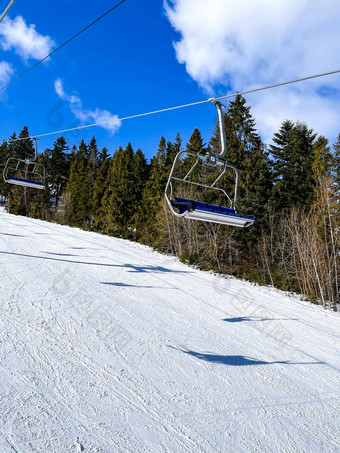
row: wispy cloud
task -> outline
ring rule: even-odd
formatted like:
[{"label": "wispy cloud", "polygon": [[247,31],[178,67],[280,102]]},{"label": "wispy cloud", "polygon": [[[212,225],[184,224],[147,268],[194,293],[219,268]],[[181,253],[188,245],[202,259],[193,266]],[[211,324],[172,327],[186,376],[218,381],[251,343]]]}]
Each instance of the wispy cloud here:
[{"label": "wispy cloud", "polygon": [[[321,2],[314,0],[209,0],[173,0],[169,3],[165,0],[165,10],[171,24],[180,35],[179,40],[174,44],[178,62],[185,64],[187,72],[209,95],[221,93],[221,89],[234,92],[327,71],[339,69],[340,41],[338,21],[340,14],[340,3],[329,0]],[[333,138],[340,130],[340,106],[339,75],[301,83],[281,89],[275,89],[247,97],[252,107],[261,133],[267,140],[279,127],[281,122],[286,118],[305,121],[318,132]]]},{"label": "wispy cloud", "polygon": [[90,122],[99,123],[105,123],[99,126],[109,131],[113,134],[118,131],[121,126],[121,122],[117,115],[112,115],[109,111],[105,110],[101,110],[97,108],[94,110],[84,109],[82,103],[81,99],[76,95],[68,95],[64,90],[63,83],[62,79],[57,79],[54,84],[57,95],[63,100],[68,101],[71,111],[78,120],[83,124]]},{"label": "wispy cloud", "polygon": [[[0,61],[0,88],[4,86],[9,82],[12,75],[13,75],[14,71],[13,67],[7,62],[5,61]],[[0,91],[0,96],[1,98],[4,94],[4,92],[2,91]]]},{"label": "wispy cloud", "polygon": [[56,44],[50,36],[46,35],[45,36],[37,32],[34,24],[27,25],[23,17],[22,16],[18,16],[13,19],[6,17],[0,25],[0,45],[3,50],[13,50],[25,60],[31,59],[35,59],[39,60],[48,55]]}]

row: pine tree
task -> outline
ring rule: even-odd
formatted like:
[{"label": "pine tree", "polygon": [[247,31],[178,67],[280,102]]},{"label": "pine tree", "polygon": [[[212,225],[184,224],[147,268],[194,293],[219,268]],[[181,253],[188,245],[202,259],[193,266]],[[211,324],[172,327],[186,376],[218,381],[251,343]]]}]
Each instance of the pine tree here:
[{"label": "pine tree", "polygon": [[91,224],[93,220],[93,212],[94,208],[93,203],[93,193],[96,176],[98,165],[98,150],[96,141],[95,136],[93,136],[88,147],[87,171],[87,176],[86,181],[88,197],[87,210],[87,216]]},{"label": "pine tree", "polygon": [[327,139],[323,136],[319,136],[316,140],[313,145],[313,150],[314,152],[312,166],[316,183],[320,184],[324,178],[330,175],[331,170],[333,162],[333,158],[330,152],[330,148]]},{"label": "pine tree", "polygon": [[[199,129],[195,128],[192,133],[190,137],[188,142],[186,144],[186,148],[185,148],[187,152],[198,153],[204,153],[205,150],[201,133]],[[183,171],[182,172],[183,177],[190,169],[193,165],[193,164],[196,159],[195,157],[188,155],[183,160],[181,167]],[[196,175],[197,177],[197,173],[193,173]]]},{"label": "pine tree", "polygon": [[84,141],[82,140],[71,166],[70,174],[65,191],[65,220],[71,225],[86,228],[88,227],[90,222],[88,209],[89,199],[89,193],[87,169],[87,147]]},{"label": "pine tree", "polygon": [[134,155],[133,159],[134,175],[134,189],[135,193],[134,198],[134,202],[137,210],[141,202],[144,188],[148,179],[150,169],[144,154],[139,148]]},{"label": "pine tree", "polygon": [[132,226],[134,212],[136,208],[135,203],[134,172],[134,153],[130,142],[125,149],[119,148],[114,154],[109,171],[108,178],[108,187],[104,196],[102,206],[100,212],[104,214],[104,221],[106,225],[105,230],[109,233],[118,236],[127,238],[132,236]]},{"label": "pine tree", "polygon": [[298,205],[308,210],[311,206],[314,200],[315,192],[315,180],[313,168],[314,154],[314,143],[316,135],[311,128],[309,130],[306,124],[298,122],[296,123],[286,120],[282,125],[279,132],[275,133],[273,140],[275,144],[270,146],[271,152],[273,159],[272,165],[274,177],[274,187],[272,199],[272,204],[275,210],[290,209],[294,206]]},{"label": "pine tree", "polygon": [[69,165],[66,152],[69,149],[65,138],[61,136],[56,139],[53,145],[53,150],[46,150],[46,157],[44,160],[46,168],[46,172],[47,184],[50,188],[51,194],[55,201],[54,201],[56,208],[58,205],[59,199],[66,186],[68,176],[69,172]]},{"label": "pine tree", "polygon": [[100,165],[97,171],[96,178],[94,182],[92,197],[92,204],[93,222],[91,228],[95,231],[99,231],[101,232],[105,230],[106,223],[105,222],[106,213],[104,210],[103,205],[104,195],[108,189],[109,183],[108,176],[109,178],[109,172],[111,161],[107,152],[106,148],[104,148],[99,158]]},{"label": "pine tree", "polygon": [[98,151],[97,144],[95,136],[92,136],[92,138],[88,147],[88,159],[91,164],[91,166],[95,169],[97,168],[98,160]]},{"label": "pine tree", "polygon": [[204,148],[204,146],[202,136],[200,130],[197,128],[195,128],[192,133],[186,145],[186,150],[189,151],[198,152],[202,152]]},{"label": "pine tree", "polygon": [[71,149],[71,151],[67,156],[68,163],[69,169],[70,172],[72,164],[73,163],[76,157],[78,150],[76,145],[73,145]]},{"label": "pine tree", "polygon": [[167,156],[167,146],[165,138],[161,137],[157,153],[152,159],[150,167],[150,176],[145,186],[142,197],[142,200],[138,210],[135,216],[135,222],[137,238],[142,242],[151,245],[155,244],[159,237],[157,226],[157,216],[160,210],[160,203],[164,194],[165,187],[168,177],[169,168],[166,164]]},{"label": "pine tree", "polygon": [[340,135],[339,133],[337,140],[333,145],[334,154],[333,159],[333,165],[332,172],[333,174],[336,191],[337,194],[340,201]]},{"label": "pine tree", "polygon": [[34,144],[32,139],[28,138],[30,135],[27,126],[24,126],[20,133],[18,137],[15,133],[9,138],[10,152],[11,156],[21,159],[30,159],[34,157]]},{"label": "pine tree", "polygon": [[240,212],[245,215],[254,215],[256,218],[255,228],[251,228],[258,233],[262,225],[268,214],[269,204],[273,186],[273,176],[271,171],[269,157],[262,142],[259,140],[257,144],[252,150],[247,157],[246,166],[244,173],[244,197],[240,200],[239,207]]},{"label": "pine tree", "polygon": [[109,153],[107,148],[105,147],[103,147],[102,151],[99,153],[97,161],[97,167],[100,168],[102,164],[105,160],[109,159]]}]

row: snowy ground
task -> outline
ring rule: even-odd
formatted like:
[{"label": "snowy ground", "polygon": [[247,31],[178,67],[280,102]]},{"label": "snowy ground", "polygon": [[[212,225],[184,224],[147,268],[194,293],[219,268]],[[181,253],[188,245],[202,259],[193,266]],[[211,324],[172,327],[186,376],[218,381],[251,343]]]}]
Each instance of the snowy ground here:
[{"label": "snowy ground", "polygon": [[340,452],[340,315],[268,289],[198,271],[140,245],[75,229],[10,215],[0,209],[0,452],[224,452]]}]

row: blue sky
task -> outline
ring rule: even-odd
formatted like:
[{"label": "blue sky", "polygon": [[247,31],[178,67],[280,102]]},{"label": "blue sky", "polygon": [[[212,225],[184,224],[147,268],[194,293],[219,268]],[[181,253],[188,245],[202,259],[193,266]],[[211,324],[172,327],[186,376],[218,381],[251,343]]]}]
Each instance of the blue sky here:
[{"label": "blue sky", "polygon": [[[184,65],[178,63],[172,42],[176,39],[176,34],[165,16],[162,1],[152,0],[144,3],[136,0],[127,0],[126,2],[53,56],[50,61],[44,63],[7,88],[5,97],[0,104],[0,138],[6,138],[14,131],[18,131],[26,124],[33,135],[72,127],[81,123],[71,112],[67,101],[60,99],[54,89],[55,79],[62,78],[64,91],[71,95],[76,94],[80,98],[85,109],[104,109],[121,117],[203,99],[207,96],[186,71]],[[112,153],[118,146],[126,146],[130,140],[135,149],[140,147],[149,158],[155,153],[162,135],[172,141],[179,130],[186,141],[195,126],[200,127],[208,140],[214,123],[215,107],[211,105],[176,111],[123,122],[119,130],[113,135],[102,128],[97,127],[65,134],[66,139],[71,143],[78,143],[82,137],[89,141],[94,133],[100,146],[107,146]],[[35,24],[38,33],[49,36],[59,45],[116,3],[106,0],[99,2],[86,2],[78,0],[51,2],[32,1],[24,2],[17,0],[9,14],[10,19],[20,14],[28,24]],[[15,75],[25,70],[35,59],[25,61],[13,51],[1,51],[0,60],[6,60],[15,67]],[[51,146],[57,135],[39,140],[41,149]]]},{"label": "blue sky", "polygon": [[[242,0],[174,0],[165,11],[163,0],[129,0],[58,52],[47,62],[41,65],[10,86],[0,97],[0,139],[6,139],[15,131],[19,132],[25,124],[33,135],[95,122],[99,118],[121,117],[202,100],[214,95],[219,95],[340,68],[340,43],[338,27],[340,8],[333,0],[325,0],[322,5],[315,0]],[[50,2],[16,0],[8,16],[6,32],[0,27],[0,82],[2,69],[10,67],[13,77],[28,68],[46,48],[52,50],[114,5],[115,1],[104,0],[97,2],[74,0]],[[326,78],[257,94],[247,98],[262,136],[267,143],[285,118],[305,121],[319,133],[325,135],[332,142],[340,132],[340,76],[331,76]],[[111,152],[130,141],[135,149],[141,148],[149,159],[156,152],[161,135],[172,141],[179,130],[185,142],[196,126],[202,131],[204,140],[208,141],[213,130],[216,111],[211,103],[137,119],[124,121],[115,132],[99,127],[64,134],[70,145],[78,143],[83,136],[88,142],[94,133],[100,146],[107,146]],[[34,23],[36,35],[13,33],[13,25],[20,15],[26,28]],[[51,147],[57,136],[51,136],[40,140],[40,148]]]}]

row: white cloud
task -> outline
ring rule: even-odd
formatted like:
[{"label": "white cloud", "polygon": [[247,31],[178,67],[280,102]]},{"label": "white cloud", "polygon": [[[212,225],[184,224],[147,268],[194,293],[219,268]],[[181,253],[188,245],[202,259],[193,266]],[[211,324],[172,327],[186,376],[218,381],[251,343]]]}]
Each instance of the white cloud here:
[{"label": "white cloud", "polygon": [[81,99],[75,95],[69,95],[65,92],[63,87],[63,83],[61,79],[57,79],[54,84],[57,95],[63,100],[67,101],[69,104],[72,112],[79,121],[84,124],[89,122],[98,123],[105,123],[99,126],[111,132],[112,134],[118,131],[121,126],[121,122],[117,115],[112,115],[109,111],[105,110],[101,110],[97,108],[94,110],[89,110],[83,108]]},{"label": "white cloud", "polygon": [[0,87],[6,85],[9,81],[11,76],[14,72],[14,70],[10,64],[8,62],[4,61],[0,61]]},{"label": "white cloud", "polygon": [[[236,92],[339,68],[340,42],[340,29],[338,25],[340,14],[340,3],[333,0],[276,0],[178,0],[174,0],[164,5],[170,23],[180,34],[180,40],[174,44],[178,62],[185,64],[187,72],[209,95],[221,93],[221,85],[225,87],[225,91]],[[340,105],[339,76],[329,76],[324,78],[303,82],[280,89],[276,89],[247,96],[261,133],[267,139],[277,130],[284,119],[305,121],[318,132],[332,138],[340,132]],[[329,94],[331,88],[333,97],[331,101]]]},{"label": "white cloud", "polygon": [[26,60],[31,59],[35,59],[39,60],[49,54],[56,43],[47,35],[45,36],[37,32],[34,24],[27,25],[23,17],[19,16],[13,19],[11,19],[7,16],[0,25],[0,44],[3,50],[10,50],[14,49],[17,54]]}]

